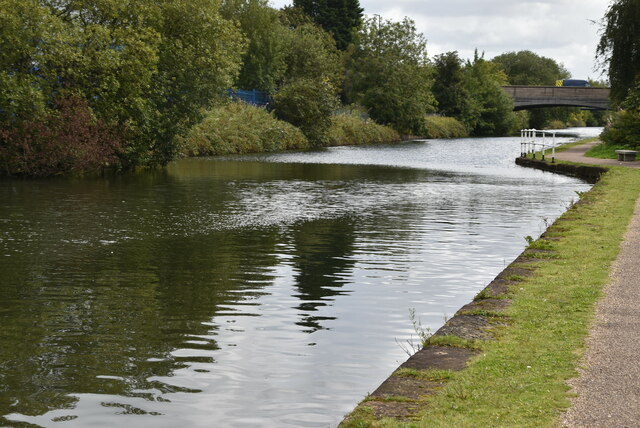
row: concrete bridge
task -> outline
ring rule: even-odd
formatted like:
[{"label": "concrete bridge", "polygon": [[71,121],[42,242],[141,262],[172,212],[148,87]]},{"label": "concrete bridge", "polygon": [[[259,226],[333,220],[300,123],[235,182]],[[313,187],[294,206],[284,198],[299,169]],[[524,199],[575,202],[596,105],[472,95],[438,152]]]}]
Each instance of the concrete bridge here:
[{"label": "concrete bridge", "polygon": [[515,110],[520,110],[541,107],[568,106],[581,107],[600,110],[605,110],[610,109],[609,98],[609,88],[587,87],[568,87],[546,86],[503,86],[503,88],[514,100]]}]

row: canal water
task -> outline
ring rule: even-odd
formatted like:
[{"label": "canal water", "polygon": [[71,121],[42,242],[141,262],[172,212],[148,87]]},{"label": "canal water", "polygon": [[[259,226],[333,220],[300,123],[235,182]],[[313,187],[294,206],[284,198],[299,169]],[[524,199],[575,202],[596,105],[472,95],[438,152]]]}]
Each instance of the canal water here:
[{"label": "canal water", "polygon": [[65,178],[0,181],[0,426],[113,427],[332,427],[408,357],[404,350],[417,340],[408,313],[413,310],[425,329],[436,330],[522,251],[528,235],[536,237],[590,186],[576,179],[518,167],[513,160],[520,152],[519,138],[430,140],[368,147],[341,147],[312,152],[179,160],[165,170],[105,178]]}]

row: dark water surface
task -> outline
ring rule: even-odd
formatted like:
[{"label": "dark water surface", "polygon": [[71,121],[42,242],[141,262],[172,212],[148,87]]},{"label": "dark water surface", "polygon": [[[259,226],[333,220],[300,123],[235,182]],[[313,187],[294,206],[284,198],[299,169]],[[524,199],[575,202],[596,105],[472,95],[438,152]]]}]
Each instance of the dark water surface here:
[{"label": "dark water surface", "polygon": [[423,325],[435,331],[523,250],[526,235],[538,236],[588,185],[574,179],[517,167],[513,162],[520,150],[517,138],[415,142],[384,146],[337,148],[316,152],[177,161],[164,171],[97,179],[1,180],[0,189],[0,426],[121,427],[332,427],[407,356],[397,343],[411,338],[410,308],[414,308]]}]

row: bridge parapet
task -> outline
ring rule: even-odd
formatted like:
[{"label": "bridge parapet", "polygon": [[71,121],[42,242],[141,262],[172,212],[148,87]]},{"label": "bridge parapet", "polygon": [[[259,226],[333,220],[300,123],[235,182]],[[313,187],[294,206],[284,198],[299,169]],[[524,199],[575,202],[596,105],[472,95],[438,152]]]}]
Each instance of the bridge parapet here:
[{"label": "bridge parapet", "polygon": [[605,110],[610,109],[609,96],[610,88],[588,87],[568,87],[546,86],[513,86],[503,86],[503,90],[514,99],[514,110],[518,110],[539,107],[564,106],[571,106],[582,107]]}]

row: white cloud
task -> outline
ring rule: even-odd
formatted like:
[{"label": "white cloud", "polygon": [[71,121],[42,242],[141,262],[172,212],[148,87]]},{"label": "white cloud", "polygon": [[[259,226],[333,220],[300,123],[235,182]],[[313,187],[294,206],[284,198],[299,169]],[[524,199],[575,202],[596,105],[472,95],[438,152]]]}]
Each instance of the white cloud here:
[{"label": "white cloud", "polygon": [[[428,51],[430,56],[456,49],[462,57],[471,58],[475,48],[485,52],[485,57],[489,58],[509,51],[529,50],[554,59],[563,64],[575,78],[598,77],[599,73],[594,72],[594,59],[598,38],[598,26],[592,22],[601,20],[609,4],[607,0],[397,0],[391,2],[384,0],[359,0],[367,15],[379,14],[386,19],[399,20],[406,16],[414,20],[418,29],[428,40]],[[278,7],[290,4],[291,0],[272,0],[273,6]]]}]

